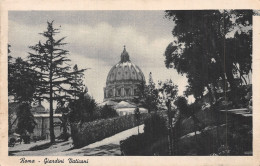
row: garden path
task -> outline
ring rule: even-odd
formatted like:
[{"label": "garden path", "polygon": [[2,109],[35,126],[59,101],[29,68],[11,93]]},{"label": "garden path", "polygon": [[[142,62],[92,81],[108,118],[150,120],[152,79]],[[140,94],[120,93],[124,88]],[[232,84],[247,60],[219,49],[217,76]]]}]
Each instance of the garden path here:
[{"label": "garden path", "polygon": [[[117,155],[121,155],[120,148],[120,141],[125,139],[131,136],[132,135],[137,135],[138,131],[137,127],[135,127],[121,132],[112,136],[86,146],[79,149],[72,149],[73,145],[72,144],[72,140],[67,141],[65,142],[57,143],[45,149],[39,150],[29,150],[34,146],[39,146],[47,143],[46,141],[42,141],[35,143],[29,144],[25,144],[17,145],[13,147],[10,147],[9,150],[10,155],[21,156],[99,156],[104,155],[108,156],[111,155],[115,156]],[[143,133],[144,124],[139,126],[140,133]]]}]

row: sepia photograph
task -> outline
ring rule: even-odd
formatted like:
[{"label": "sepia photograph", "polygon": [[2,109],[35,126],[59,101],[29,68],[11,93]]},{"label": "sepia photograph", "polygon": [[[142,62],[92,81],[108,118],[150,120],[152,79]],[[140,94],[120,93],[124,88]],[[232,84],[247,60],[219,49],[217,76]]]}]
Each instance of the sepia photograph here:
[{"label": "sepia photograph", "polygon": [[[253,137],[252,114],[253,110],[252,89],[252,48],[253,16],[259,15],[259,11],[255,10],[215,9],[217,10],[133,10],[33,11],[8,11],[8,74],[8,156],[15,156],[253,156]],[[76,163],[86,163],[88,160],[70,159]]]}]

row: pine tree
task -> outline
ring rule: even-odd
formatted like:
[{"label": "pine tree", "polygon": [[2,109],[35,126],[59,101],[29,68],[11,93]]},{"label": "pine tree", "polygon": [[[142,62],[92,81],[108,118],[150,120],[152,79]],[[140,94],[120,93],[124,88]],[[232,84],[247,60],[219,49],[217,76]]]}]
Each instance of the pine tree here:
[{"label": "pine tree", "polygon": [[158,107],[157,108],[159,101],[158,94],[159,92],[157,88],[156,90],[155,83],[153,81],[152,77],[152,73],[150,72],[149,76],[149,80],[148,85],[144,85],[141,96],[142,96],[142,100],[141,101],[143,106],[148,109],[148,112],[155,111],[157,111]]},{"label": "pine tree", "polygon": [[83,81],[84,75],[81,71],[80,73],[77,65],[74,65],[73,70],[72,77],[73,79],[71,81],[71,85],[70,89],[72,94],[73,92],[74,99],[79,98],[80,93],[78,92],[83,92],[85,85],[84,87]]},{"label": "pine tree", "polygon": [[46,100],[49,102],[50,116],[50,138],[51,143],[55,142],[54,128],[53,121],[53,109],[54,111],[53,105],[54,101],[67,100],[71,99],[73,95],[77,93],[75,89],[70,89],[70,85],[76,86],[74,78],[75,74],[82,75],[85,69],[75,71],[71,71],[71,66],[67,63],[71,61],[67,56],[69,55],[69,51],[61,48],[68,43],[63,43],[65,37],[58,39],[53,38],[59,33],[59,29],[53,28],[53,21],[51,22],[47,22],[47,30],[40,34],[46,39],[43,43],[40,41],[35,45],[30,47],[35,53],[30,52],[28,57],[30,61],[32,67],[38,74],[41,78],[40,80],[41,84],[37,87],[37,94],[38,95],[34,96],[40,100]]}]

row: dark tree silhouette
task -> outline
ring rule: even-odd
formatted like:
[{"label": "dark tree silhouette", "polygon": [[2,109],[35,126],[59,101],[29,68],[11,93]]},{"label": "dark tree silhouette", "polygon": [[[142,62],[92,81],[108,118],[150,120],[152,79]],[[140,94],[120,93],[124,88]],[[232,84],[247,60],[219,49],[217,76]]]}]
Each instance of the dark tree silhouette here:
[{"label": "dark tree silhouette", "polygon": [[173,20],[176,24],[172,32],[173,36],[177,37],[177,41],[169,44],[165,52],[165,63],[167,68],[175,68],[178,73],[187,75],[189,85],[187,93],[190,93],[194,95],[196,99],[201,98],[206,87],[210,93],[212,91],[211,87],[217,88],[217,82],[221,80],[224,81],[227,79],[230,85],[232,102],[236,103],[236,96],[237,86],[234,75],[234,72],[239,72],[241,79],[253,69],[251,69],[252,59],[252,19],[253,11],[249,10],[223,10],[225,11],[211,10],[195,11],[166,11],[166,17]]},{"label": "dark tree silhouette", "polygon": [[18,121],[17,125],[16,132],[24,136],[27,135],[28,137],[28,133],[33,133],[33,129],[34,129],[36,125],[36,121],[35,123],[34,118],[30,110],[31,109],[31,105],[30,107],[29,103],[24,103],[19,106],[19,111],[17,113]]},{"label": "dark tree silhouette", "polygon": [[[27,133],[27,132],[32,133],[36,123],[35,124],[34,118],[30,111],[31,107],[30,106],[33,100],[33,95],[35,94],[38,77],[35,71],[31,70],[28,62],[19,57],[16,59],[11,56],[11,51],[10,49],[11,45],[8,45],[8,94],[9,96],[13,96],[14,101],[15,102],[11,104],[17,105],[15,112],[11,110],[8,111],[9,119],[8,118],[9,124],[9,133],[11,133],[12,126],[17,120],[18,122],[16,132],[23,135]],[[13,122],[11,122],[11,118],[15,114],[17,115]]]},{"label": "dark tree silhouette", "polygon": [[150,72],[149,76],[149,80],[148,85],[142,84],[139,87],[139,97],[138,102],[141,103],[142,106],[148,109],[148,112],[155,111],[157,111],[158,107],[159,100],[158,96],[159,92],[157,88],[155,87],[155,83],[153,81],[152,77],[152,73]]},{"label": "dark tree silhouette", "polygon": [[55,142],[54,128],[53,121],[53,101],[67,100],[71,99],[73,95],[78,94],[78,89],[70,88],[71,86],[75,87],[75,75],[82,75],[85,69],[71,71],[71,66],[67,63],[71,60],[66,56],[70,53],[61,47],[67,44],[63,42],[65,37],[59,39],[55,39],[55,35],[59,33],[59,29],[53,28],[53,21],[51,22],[47,22],[47,30],[40,34],[46,39],[44,42],[39,41],[38,44],[29,47],[35,52],[33,53],[30,52],[28,57],[30,62],[31,67],[35,70],[40,77],[40,84],[37,88],[37,95],[34,96],[40,100],[44,100],[44,99],[48,101],[50,105],[50,138],[51,143]]}]

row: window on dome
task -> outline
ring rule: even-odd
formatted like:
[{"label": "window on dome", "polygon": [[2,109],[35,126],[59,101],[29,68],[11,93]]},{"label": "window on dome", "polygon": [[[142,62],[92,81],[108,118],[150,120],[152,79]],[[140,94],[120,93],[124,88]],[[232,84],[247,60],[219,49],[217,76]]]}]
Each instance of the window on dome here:
[{"label": "window on dome", "polygon": [[125,91],[126,96],[130,96],[130,89],[128,88],[126,88]]},{"label": "window on dome", "polygon": [[112,97],[113,95],[112,89],[110,89],[108,93],[108,97]]},{"label": "window on dome", "polygon": [[117,89],[117,93],[116,94],[117,96],[121,96],[121,89]]},{"label": "window on dome", "polygon": [[136,89],[134,89],[134,95],[137,96],[138,94],[138,90]]}]

